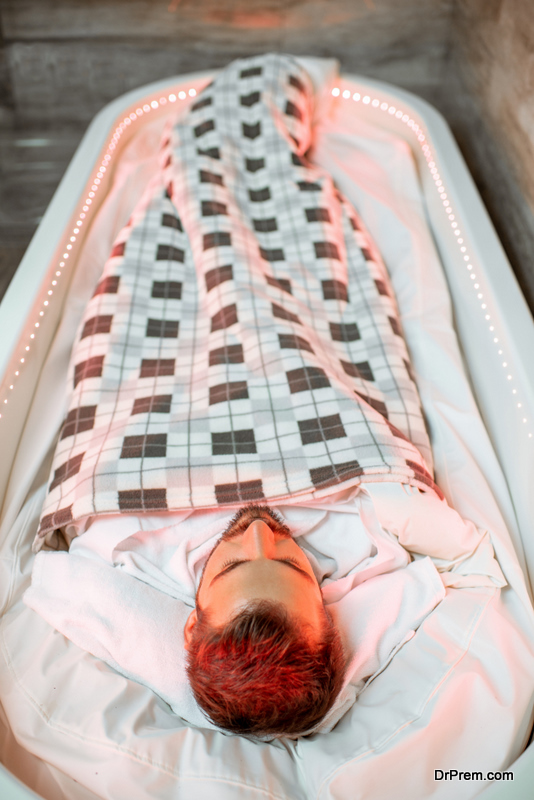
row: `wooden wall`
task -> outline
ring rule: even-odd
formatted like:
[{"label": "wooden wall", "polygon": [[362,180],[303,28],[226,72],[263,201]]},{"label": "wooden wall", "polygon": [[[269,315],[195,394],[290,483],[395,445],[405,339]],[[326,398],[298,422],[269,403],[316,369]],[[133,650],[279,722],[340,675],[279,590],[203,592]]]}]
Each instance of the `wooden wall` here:
[{"label": "wooden wall", "polygon": [[517,176],[534,211],[534,0],[457,0],[458,12],[456,26],[458,42],[458,51],[462,56],[462,71],[469,88],[478,99],[497,138],[506,145],[510,160],[514,164]]},{"label": "wooden wall", "polygon": [[234,58],[272,50],[340,58],[344,69],[388,80],[424,94],[441,78],[448,47],[453,0],[273,0],[2,0],[0,4],[5,58],[3,98],[5,113],[10,111],[18,121],[89,120],[103,104],[130,89],[170,75],[223,66]]},{"label": "wooden wall", "polygon": [[[519,265],[516,271],[525,295],[530,299],[533,309],[534,291],[534,0],[456,0],[455,5],[452,59],[458,65],[462,79],[480,114],[487,132],[476,155],[476,164],[471,164],[487,203],[494,210],[492,215],[502,241],[512,261]],[[495,146],[485,147],[484,141],[493,141]]]},{"label": "wooden wall", "polygon": [[[102,106],[125,91],[164,77],[223,66],[234,58],[268,51],[277,51],[339,58],[342,70],[381,79],[412,91],[430,101],[445,115],[458,141],[529,302],[534,307],[534,0],[0,0],[0,209],[0,289],[4,261],[13,270],[87,123]],[[50,138],[39,148],[20,143],[44,135]],[[22,138],[15,143],[16,130]]]}]

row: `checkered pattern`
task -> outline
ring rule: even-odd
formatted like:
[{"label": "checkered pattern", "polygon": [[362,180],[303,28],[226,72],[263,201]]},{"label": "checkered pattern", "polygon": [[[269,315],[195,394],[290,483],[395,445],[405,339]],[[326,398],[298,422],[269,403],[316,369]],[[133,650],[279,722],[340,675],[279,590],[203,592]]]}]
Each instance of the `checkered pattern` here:
[{"label": "checkered pattern", "polygon": [[271,55],[234,62],[211,83],[163,139],[161,169],[116,244],[82,322],[71,365],[72,397],[55,456],[49,493],[41,521],[40,536],[69,520],[100,513],[211,507],[253,501],[320,497],[361,481],[400,481],[433,488],[430,447],[389,280],[380,258],[353,208],[340,196],[329,177],[305,159],[311,142],[312,87],[308,76],[290,57]]}]

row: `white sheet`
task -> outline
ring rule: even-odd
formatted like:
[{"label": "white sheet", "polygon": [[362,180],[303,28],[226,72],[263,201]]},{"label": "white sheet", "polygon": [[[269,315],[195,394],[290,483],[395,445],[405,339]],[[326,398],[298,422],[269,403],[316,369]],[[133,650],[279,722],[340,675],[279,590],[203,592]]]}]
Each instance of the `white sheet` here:
[{"label": "white sheet", "polygon": [[[328,607],[343,638],[347,667],[343,688],[328,716],[312,732],[328,733],[353,704],[364,685],[383,670],[400,647],[412,638],[420,624],[445,596],[444,587],[504,586],[506,582],[494,557],[488,532],[480,532],[434,495],[396,484],[383,484],[345,493],[346,499],[325,505],[277,507],[310,561]],[[39,552],[32,570],[32,584],[24,596],[24,602],[70,640],[122,673],[155,691],[177,715],[193,726],[217,730],[198,709],[187,682],[183,630],[193,604],[206,557],[233,516],[227,512],[198,512],[136,516],[112,515],[92,518],[83,533],[72,540],[69,552]],[[418,557],[413,563],[399,540]],[[442,580],[428,553],[432,555],[441,573]]]},{"label": "white sheet", "polygon": [[[138,530],[135,521],[116,518],[97,520],[83,536],[73,542],[70,553],[43,552],[35,558],[31,587],[25,594],[25,602],[72,641],[126,675],[153,689],[180,717],[196,727],[218,729],[203,716],[190,691],[185,670],[184,625],[192,608],[202,566],[208,554],[233,515],[227,513],[197,513],[175,524],[160,518],[161,529]],[[428,557],[409,564],[409,557],[397,541],[380,530],[369,496],[362,495],[349,504],[356,513],[351,515],[305,508],[279,510],[296,532],[295,537],[306,553],[329,598],[328,607],[342,636],[348,664],[344,687],[329,715],[314,731],[326,733],[351,706],[366,681],[392,658],[392,652],[412,636],[421,622],[444,597],[445,591],[436,568]],[[96,537],[98,551],[105,540],[108,544],[111,560],[100,558],[92,543]],[[365,523],[360,510],[366,504]]]},{"label": "white sheet", "polygon": [[[382,251],[391,273],[432,436],[438,481],[451,502],[482,531],[488,530],[510,588],[448,589],[445,598],[330,734],[299,741],[256,745],[240,738],[200,733],[184,727],[150,691],[130,682],[70,644],[19,602],[32,566],[28,553],[44,491],[38,481],[13,529],[2,561],[6,599],[11,609],[2,622],[1,700],[19,739],[30,750],[75,777],[84,786],[102,797],[266,798],[355,798],[389,799],[401,790],[406,797],[470,797],[481,790],[482,784],[433,782],[434,768],[495,770],[506,766],[521,752],[530,725],[531,679],[534,669],[534,623],[522,576],[500,514],[476,462],[482,462],[499,477],[496,462],[466,380],[451,324],[446,288],[425,219],[412,161],[405,143],[357,121],[346,104],[322,125],[315,159],[333,172],[340,187],[353,200]],[[125,220],[150,167],[149,147],[159,134],[156,123],[130,149],[117,177],[127,193],[110,197],[90,238],[76,287],[76,302],[70,303],[54,358],[72,339],[72,326],[96,280],[97,268],[109,249],[110,236]],[[33,451],[45,453],[51,441],[43,431],[59,426],[63,410],[53,381],[40,387],[42,403],[30,422],[36,433]]]}]

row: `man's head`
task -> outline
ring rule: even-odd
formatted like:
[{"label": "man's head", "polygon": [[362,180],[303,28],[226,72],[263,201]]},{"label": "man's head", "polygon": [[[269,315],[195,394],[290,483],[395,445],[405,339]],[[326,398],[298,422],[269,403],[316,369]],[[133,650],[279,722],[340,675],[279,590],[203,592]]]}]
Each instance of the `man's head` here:
[{"label": "man's head", "polygon": [[271,509],[250,505],[238,512],[208,557],[197,593],[195,610],[191,614],[185,628],[189,679],[197,702],[215,725],[233,732],[261,735],[278,734],[296,735],[310,729],[322,719],[331,707],[341,687],[344,662],[339,636],[323,603],[320,589],[307,556],[294,539],[287,527]]}]

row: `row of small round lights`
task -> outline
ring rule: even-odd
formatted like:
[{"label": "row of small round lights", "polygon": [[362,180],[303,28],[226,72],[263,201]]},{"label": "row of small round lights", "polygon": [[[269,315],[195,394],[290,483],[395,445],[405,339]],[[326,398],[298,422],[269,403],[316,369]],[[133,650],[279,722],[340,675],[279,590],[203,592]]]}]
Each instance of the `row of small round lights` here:
[{"label": "row of small round lights", "polygon": [[[448,195],[430,147],[427,142],[423,129],[410,115],[398,107],[371,95],[336,87],[332,91],[332,95],[346,100],[350,99],[354,101],[387,113],[403,123],[413,130],[420,145],[436,189],[443,204],[443,208],[453,232],[464,263],[472,282],[472,287],[478,301],[499,359],[499,362],[504,370],[518,412],[521,416],[522,423],[528,425],[528,418],[523,415],[523,404],[518,397],[513,381],[513,375],[509,373],[508,363],[499,339],[480,284],[480,279],[476,274],[456,216],[449,200]],[[528,438],[533,440],[533,432],[528,432]]]},{"label": "row of small round lights", "polygon": [[[47,294],[34,325],[35,331],[30,334],[30,341],[25,346],[26,354],[30,351],[38,329],[50,302],[48,298],[52,296],[63,271],[68,265],[68,261],[94,199],[112,159],[113,153],[122,135],[130,126],[144,115],[166,104],[196,96],[197,90],[191,87],[187,92],[183,90],[153,100],[133,110],[121,121],[115,130],[102,161],[93,179],[92,184],[79,213],[78,218],[66,245]],[[393,105],[369,95],[335,87],[332,91],[333,96],[338,96],[368,105],[387,113],[404,123],[413,130],[421,146],[431,174],[447,215],[470,274],[482,311],[487,312],[487,307],[473,268],[452,208],[423,130],[415,120],[407,113]],[[14,389],[16,380],[20,374],[21,366],[15,371],[9,388],[10,392]],[[488,326],[490,333],[495,334],[495,329],[489,313],[485,313],[485,321],[490,322]],[[498,357],[503,357],[498,336],[493,335],[493,342],[497,347]],[[23,366],[26,359],[23,355],[18,362]],[[512,383],[511,390],[513,395],[517,395],[517,391]],[[503,359],[502,365],[505,370],[509,364]],[[522,409],[522,403],[516,400],[518,409]],[[507,380],[512,381],[514,376],[507,374]],[[528,419],[523,416],[523,422],[527,423]],[[8,404],[8,399],[4,398],[4,404]],[[532,439],[532,432],[527,435]]]},{"label": "row of small round lights", "polygon": [[[23,350],[24,355],[20,358],[16,370],[12,376],[8,390],[10,394],[15,388],[16,382],[26,361],[27,355],[31,350],[44,317],[49,307],[56,286],[64,271],[68,266],[78,238],[84,225],[88,223],[87,216],[91,210],[91,206],[102,184],[119,141],[124,132],[135,122],[148,113],[165,105],[196,96],[198,90],[191,88],[166,95],[140,106],[128,113],[115,129],[104,156],[91,181],[90,188],[80,208],[75,225],[67,236],[61,259],[58,263],[52,280],[33,325],[33,330]],[[7,405],[10,400],[7,396],[3,401],[2,405]],[[0,418],[4,417],[0,411]]]}]

